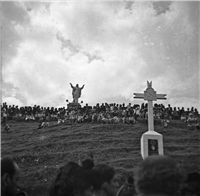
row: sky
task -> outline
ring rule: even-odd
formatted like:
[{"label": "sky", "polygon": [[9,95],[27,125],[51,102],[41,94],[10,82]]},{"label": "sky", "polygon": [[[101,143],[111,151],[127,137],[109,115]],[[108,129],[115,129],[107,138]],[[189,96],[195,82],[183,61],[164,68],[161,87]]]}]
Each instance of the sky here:
[{"label": "sky", "polygon": [[199,48],[199,2],[181,1],[92,1],[72,1],[58,2],[54,1],[36,2],[15,1],[13,2],[1,2],[2,19],[1,26],[1,89],[2,101],[12,105],[27,106],[37,105],[55,107],[68,105],[66,101],[72,102],[72,90],[69,83],[81,85],[85,84],[80,100],[85,104],[94,105],[98,103],[139,104],[146,101],[134,98],[133,93],[143,93],[147,87],[147,81],[152,81],[152,86],[158,94],[166,94],[166,100],[158,100],[154,103],[188,108],[195,107],[200,111]]}]

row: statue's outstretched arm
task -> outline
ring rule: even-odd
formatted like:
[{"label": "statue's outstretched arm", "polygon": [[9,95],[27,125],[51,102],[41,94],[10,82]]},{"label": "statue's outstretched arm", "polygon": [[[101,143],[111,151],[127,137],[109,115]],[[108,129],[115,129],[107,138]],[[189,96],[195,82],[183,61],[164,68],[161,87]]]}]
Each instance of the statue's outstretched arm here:
[{"label": "statue's outstretched arm", "polygon": [[74,88],[74,87],[70,82],[71,87]]},{"label": "statue's outstretched arm", "polygon": [[80,88],[83,89],[85,85],[84,85]]}]

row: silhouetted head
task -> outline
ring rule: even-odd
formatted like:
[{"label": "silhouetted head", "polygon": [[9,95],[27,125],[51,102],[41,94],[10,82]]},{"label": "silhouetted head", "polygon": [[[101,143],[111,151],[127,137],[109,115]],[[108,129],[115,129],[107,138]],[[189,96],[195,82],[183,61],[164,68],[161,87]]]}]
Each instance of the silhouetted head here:
[{"label": "silhouetted head", "polygon": [[49,190],[49,196],[81,196],[92,196],[92,179],[96,179],[95,178],[93,173],[89,173],[90,171],[87,172],[83,170],[83,168],[76,163],[72,162],[68,162],[67,164],[60,168],[60,170],[54,181],[52,183]]},{"label": "silhouetted head", "polygon": [[167,156],[161,155],[153,155],[155,156],[150,156],[143,160],[139,166],[135,176],[135,183],[136,189],[139,195],[143,195],[147,196],[154,195],[176,196],[178,193],[181,187],[182,183],[182,174],[176,162],[171,158]]},{"label": "silhouetted head", "polygon": [[8,195],[12,196],[16,195],[18,186],[18,183],[20,172],[18,164],[13,160],[14,159],[10,157],[6,157],[1,159],[1,195]]},{"label": "silhouetted head", "polygon": [[100,175],[102,179],[101,184],[102,182],[101,189],[103,192],[104,190],[104,194],[111,196],[115,196],[117,193],[119,186],[116,176],[114,168],[106,164],[98,164],[93,167],[93,170],[98,172]]},{"label": "silhouetted head", "polygon": [[81,164],[84,170],[85,169],[92,169],[94,167],[94,163],[92,159],[86,159],[82,161]]},{"label": "silhouetted head", "polygon": [[200,173],[196,172],[192,172],[194,173],[189,173],[187,176],[187,180],[186,178],[184,186],[181,192],[181,196],[186,196],[190,195],[195,196],[199,196],[200,194]]}]

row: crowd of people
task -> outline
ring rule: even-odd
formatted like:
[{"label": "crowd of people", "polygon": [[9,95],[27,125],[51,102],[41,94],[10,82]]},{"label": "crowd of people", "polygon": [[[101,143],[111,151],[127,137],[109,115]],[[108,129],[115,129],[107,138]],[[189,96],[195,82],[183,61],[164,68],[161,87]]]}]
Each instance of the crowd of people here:
[{"label": "crowd of people", "polygon": [[[107,164],[95,164],[92,158],[77,162],[68,162],[61,167],[57,175],[50,185],[48,195],[51,196],[106,196],[200,196],[200,174],[196,172],[188,174],[184,176],[175,160],[167,156],[161,155],[146,157],[139,165],[133,176],[129,175],[124,183],[119,186],[115,168]],[[97,104],[93,107],[86,104],[84,107],[72,108],[67,108],[63,107],[59,108],[34,106],[35,107],[28,107],[8,106],[5,102],[1,107],[2,125],[9,130],[8,120],[15,120],[36,121],[40,122],[39,127],[40,128],[51,121],[76,123],[127,123],[132,124],[137,122],[138,118],[147,118],[148,106],[144,103],[140,105],[136,104],[132,105],[118,104]],[[1,158],[1,196],[27,196],[26,192],[20,191],[18,183],[20,175],[20,169],[15,159],[9,157]],[[172,108],[169,104],[166,108],[163,104],[154,104],[154,118],[165,120],[180,120],[187,123],[198,122],[199,114],[196,108],[187,109],[181,108]]]},{"label": "crowd of people", "polygon": [[[61,107],[57,108],[51,107],[43,107],[34,105],[33,107],[30,106],[20,107],[13,105],[8,105],[4,102],[1,106],[1,113],[2,119],[1,124],[5,127],[5,131],[9,129],[9,125],[5,121],[15,119],[13,120],[35,121],[40,122],[38,128],[41,128],[45,126],[48,126],[50,121],[57,121],[58,124],[66,122],[69,123],[107,123],[111,124],[122,123],[134,124],[138,118],[148,118],[148,105],[143,103],[141,105],[137,104],[132,105],[131,103],[125,105],[124,103],[122,104],[110,103],[112,104],[104,103],[100,104],[98,103],[94,106],[90,106],[87,104],[82,107]],[[194,128],[199,126],[199,111],[195,108],[190,108],[184,109],[184,107],[181,108],[171,107],[170,103],[166,108],[163,104],[154,104],[153,110],[154,112],[154,118],[163,120],[164,123],[169,122],[169,120],[180,120],[184,122],[188,123],[188,127]]]},{"label": "crowd of people", "polygon": [[[132,175],[127,176],[127,180],[120,186],[115,168],[107,164],[102,163],[98,164],[94,163],[93,159],[89,158],[78,162],[69,162],[60,167],[58,173],[52,181],[48,189],[48,195],[51,196],[200,196],[200,174],[197,172],[191,173],[186,175],[175,160],[169,156],[161,155],[155,155],[145,158],[137,167],[136,172]],[[25,196],[27,195],[26,191],[19,191],[19,186],[18,182],[20,175],[20,169],[17,163],[13,158],[7,157],[1,159],[1,196]]]}]

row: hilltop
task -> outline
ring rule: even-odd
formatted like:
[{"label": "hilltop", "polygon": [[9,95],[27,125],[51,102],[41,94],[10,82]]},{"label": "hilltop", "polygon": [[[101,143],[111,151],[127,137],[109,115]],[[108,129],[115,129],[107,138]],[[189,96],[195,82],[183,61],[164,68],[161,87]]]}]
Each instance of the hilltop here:
[{"label": "hilltop", "polygon": [[[93,154],[95,163],[108,163],[116,168],[120,182],[123,182],[128,174],[133,174],[137,166],[142,159],[140,152],[140,139],[142,134],[148,130],[147,121],[144,120],[132,125],[126,124],[78,124],[74,125],[70,124],[56,124],[56,122],[50,122],[50,126],[42,129],[37,129],[39,123],[35,122],[23,122],[9,121],[10,129],[9,134],[3,133],[1,135],[1,152],[2,156],[11,155],[15,157],[22,171],[21,176],[20,183],[25,189],[29,196],[42,195],[46,195],[47,188],[57,173],[60,166],[69,161],[74,161],[78,162],[79,156],[83,159],[88,157],[91,153]],[[173,121],[169,128],[163,128],[159,122],[155,122],[155,130],[163,135],[164,150],[164,154],[174,157],[179,163],[185,172],[191,172],[196,171],[200,172],[200,150],[199,146],[200,142],[200,132],[196,130],[188,130],[186,124],[179,121]]]}]

